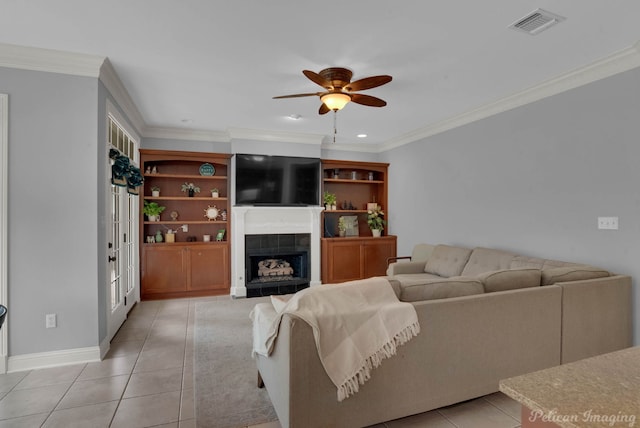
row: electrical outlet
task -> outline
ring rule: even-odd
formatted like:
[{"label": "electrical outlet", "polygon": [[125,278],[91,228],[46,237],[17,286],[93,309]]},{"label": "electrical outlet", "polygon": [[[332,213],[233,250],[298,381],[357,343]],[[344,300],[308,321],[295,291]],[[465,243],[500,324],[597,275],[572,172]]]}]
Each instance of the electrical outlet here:
[{"label": "electrical outlet", "polygon": [[56,314],[47,314],[45,318],[46,322],[46,328],[56,328],[57,324]]},{"label": "electrical outlet", "polygon": [[618,217],[598,217],[598,229],[614,230],[618,230]]}]

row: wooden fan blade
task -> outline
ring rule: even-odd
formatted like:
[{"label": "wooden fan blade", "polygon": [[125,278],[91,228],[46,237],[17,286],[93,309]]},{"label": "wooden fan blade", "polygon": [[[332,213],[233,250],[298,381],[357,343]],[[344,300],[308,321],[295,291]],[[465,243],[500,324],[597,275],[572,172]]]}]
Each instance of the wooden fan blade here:
[{"label": "wooden fan blade", "polygon": [[331,89],[333,88],[332,83],[328,80],[327,80],[319,74],[310,70],[303,70],[303,74],[312,81],[317,84],[327,89]]},{"label": "wooden fan blade", "polygon": [[327,104],[322,103],[319,110],[319,114],[322,115],[323,115],[329,112],[331,110],[325,105]]},{"label": "wooden fan blade", "polygon": [[386,75],[380,75],[378,76],[374,76],[361,79],[354,82],[349,83],[345,88],[345,90],[350,91],[357,91],[369,89],[377,87],[388,83],[392,80],[392,76]]},{"label": "wooden fan blade", "polygon": [[352,102],[357,103],[363,105],[377,107],[382,107],[388,105],[385,101],[379,98],[367,95],[361,94],[350,94]]},{"label": "wooden fan blade", "polygon": [[319,96],[323,94],[323,92],[318,92],[316,93],[309,93],[293,94],[289,95],[277,96],[273,97],[273,99],[294,98],[299,97],[316,96]]}]

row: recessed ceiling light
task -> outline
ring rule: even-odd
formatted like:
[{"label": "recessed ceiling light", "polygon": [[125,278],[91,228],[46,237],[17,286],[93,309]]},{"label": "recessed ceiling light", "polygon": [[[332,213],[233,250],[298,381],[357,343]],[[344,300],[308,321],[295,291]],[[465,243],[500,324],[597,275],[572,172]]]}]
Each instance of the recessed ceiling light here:
[{"label": "recessed ceiling light", "polygon": [[369,135],[362,133],[361,134],[357,134],[357,137],[360,138],[365,138]]},{"label": "recessed ceiling light", "polygon": [[303,117],[301,115],[297,114],[292,114],[286,117],[292,120],[299,120]]}]

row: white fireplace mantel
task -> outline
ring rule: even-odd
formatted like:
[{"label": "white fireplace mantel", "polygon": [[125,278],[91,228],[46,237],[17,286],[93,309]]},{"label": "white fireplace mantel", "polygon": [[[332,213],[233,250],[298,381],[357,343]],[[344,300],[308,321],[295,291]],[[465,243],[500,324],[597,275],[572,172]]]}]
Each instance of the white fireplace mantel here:
[{"label": "white fireplace mantel", "polygon": [[232,209],[232,228],[231,263],[231,296],[236,297],[247,297],[245,270],[245,236],[256,234],[274,234],[309,233],[311,237],[310,244],[310,262],[311,266],[310,285],[320,285],[320,238],[321,234],[320,217],[323,208],[318,206],[292,207],[261,207],[237,206]]}]

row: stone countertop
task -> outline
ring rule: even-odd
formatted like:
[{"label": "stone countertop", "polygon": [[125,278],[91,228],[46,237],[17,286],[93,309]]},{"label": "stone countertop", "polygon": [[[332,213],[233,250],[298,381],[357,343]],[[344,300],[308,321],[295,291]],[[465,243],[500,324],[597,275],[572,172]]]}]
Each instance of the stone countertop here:
[{"label": "stone countertop", "polygon": [[561,427],[640,427],[640,346],[610,353],[507,379],[500,382],[500,390],[532,411],[529,419],[556,423]]}]

